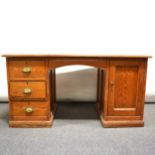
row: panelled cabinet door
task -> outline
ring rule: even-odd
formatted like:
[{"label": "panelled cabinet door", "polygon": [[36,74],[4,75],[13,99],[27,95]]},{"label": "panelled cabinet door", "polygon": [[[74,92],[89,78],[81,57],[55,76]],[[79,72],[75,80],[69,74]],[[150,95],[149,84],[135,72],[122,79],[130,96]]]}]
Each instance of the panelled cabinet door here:
[{"label": "panelled cabinet door", "polygon": [[108,108],[108,114],[112,116],[137,116],[142,115],[143,109],[144,100],[145,88],[145,72],[146,62],[138,60],[134,60],[120,61],[115,60],[110,62],[109,82],[109,96],[108,103],[109,101]]}]

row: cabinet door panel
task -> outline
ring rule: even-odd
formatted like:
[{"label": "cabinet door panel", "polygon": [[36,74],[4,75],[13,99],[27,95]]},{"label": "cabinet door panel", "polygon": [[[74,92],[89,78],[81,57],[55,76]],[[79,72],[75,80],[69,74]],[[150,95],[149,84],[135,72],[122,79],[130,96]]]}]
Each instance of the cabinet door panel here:
[{"label": "cabinet door panel", "polygon": [[143,63],[140,61],[111,61],[110,63],[110,67],[109,86],[109,106],[108,111],[109,115],[131,116],[139,115],[141,111],[139,108],[141,108],[141,104],[145,104],[141,102],[141,97],[143,97],[143,94],[140,93],[139,89],[143,89],[144,83],[143,85],[144,79],[144,63]]}]

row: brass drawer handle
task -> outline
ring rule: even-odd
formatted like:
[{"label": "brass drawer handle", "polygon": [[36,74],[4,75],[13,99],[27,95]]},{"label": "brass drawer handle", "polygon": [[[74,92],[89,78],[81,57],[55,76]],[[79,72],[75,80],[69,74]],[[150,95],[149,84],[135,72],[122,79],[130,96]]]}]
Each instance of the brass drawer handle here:
[{"label": "brass drawer handle", "polygon": [[23,92],[26,94],[28,94],[32,93],[32,89],[29,88],[25,88]]},{"label": "brass drawer handle", "polygon": [[25,112],[28,113],[32,113],[34,111],[33,108],[29,107],[27,107],[26,109],[25,107]]},{"label": "brass drawer handle", "polygon": [[30,67],[24,67],[23,70],[24,73],[30,73],[32,71]]}]

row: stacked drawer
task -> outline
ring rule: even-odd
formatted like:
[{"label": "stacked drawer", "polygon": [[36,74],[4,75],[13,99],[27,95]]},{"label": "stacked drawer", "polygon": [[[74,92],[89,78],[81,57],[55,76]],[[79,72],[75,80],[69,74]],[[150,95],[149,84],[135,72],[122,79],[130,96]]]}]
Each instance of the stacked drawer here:
[{"label": "stacked drawer", "polygon": [[50,111],[48,99],[47,94],[47,62],[43,60],[38,59],[34,60],[22,59],[24,60],[13,59],[9,58],[7,62],[8,68],[8,80],[9,86],[10,106],[10,119],[13,120],[28,120],[32,121],[43,120],[48,120],[50,117]]}]

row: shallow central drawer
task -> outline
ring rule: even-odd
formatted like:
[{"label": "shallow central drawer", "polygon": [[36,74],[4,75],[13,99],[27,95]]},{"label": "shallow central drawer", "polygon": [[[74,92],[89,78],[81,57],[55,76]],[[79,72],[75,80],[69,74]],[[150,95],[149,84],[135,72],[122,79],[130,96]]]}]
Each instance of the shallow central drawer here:
[{"label": "shallow central drawer", "polygon": [[22,82],[16,81],[18,82],[10,82],[10,99],[13,100],[42,100],[46,99],[47,94],[46,91],[46,82],[42,81],[44,82]]}]

